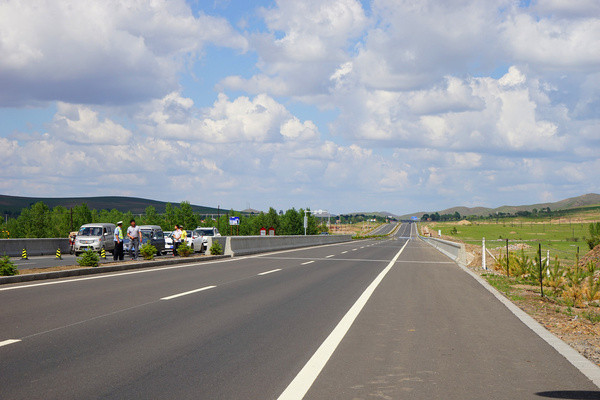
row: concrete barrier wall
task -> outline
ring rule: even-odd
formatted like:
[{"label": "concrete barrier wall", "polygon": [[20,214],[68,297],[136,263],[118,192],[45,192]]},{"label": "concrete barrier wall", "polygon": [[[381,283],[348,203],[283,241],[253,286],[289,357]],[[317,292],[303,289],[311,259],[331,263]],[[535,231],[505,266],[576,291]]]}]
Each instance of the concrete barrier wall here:
[{"label": "concrete barrier wall", "polygon": [[21,257],[23,249],[26,249],[28,256],[49,255],[54,255],[59,247],[63,253],[67,253],[70,251],[69,240],[66,238],[31,238],[29,239],[0,239],[0,256],[7,255],[13,257]]},{"label": "concrete barrier wall", "polygon": [[351,235],[308,235],[306,236],[226,236],[209,238],[208,247],[212,245],[213,240],[220,243],[224,251],[225,255],[237,256],[265,252],[289,249],[346,242],[353,240]]},{"label": "concrete barrier wall", "polygon": [[464,244],[449,241],[435,238],[425,237],[420,238],[434,247],[439,251],[448,256],[458,263],[462,265],[467,265],[467,255],[466,250]]},{"label": "concrete barrier wall", "polygon": [[[220,242],[225,255],[235,256],[304,247],[327,244],[346,242],[351,240],[351,235],[309,235],[307,236],[226,236],[209,238],[208,249],[212,244],[212,240],[216,240]],[[39,239],[0,239],[0,256],[7,255],[13,257],[20,257],[23,249],[26,249],[28,256],[53,255],[59,247],[63,253],[68,253],[70,249],[68,239],[64,238],[43,238]]]}]

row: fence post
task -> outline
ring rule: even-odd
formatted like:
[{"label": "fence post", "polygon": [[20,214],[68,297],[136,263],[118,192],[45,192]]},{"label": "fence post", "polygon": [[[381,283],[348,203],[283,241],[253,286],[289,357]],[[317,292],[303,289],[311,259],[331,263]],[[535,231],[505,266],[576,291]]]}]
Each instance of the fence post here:
[{"label": "fence post", "polygon": [[482,268],[483,270],[487,270],[486,259],[486,250],[485,237],[483,237],[482,240]]},{"label": "fence post", "polygon": [[507,271],[507,277],[510,277],[509,266],[509,239],[506,239],[506,253]]},{"label": "fence post", "polygon": [[541,293],[541,297],[544,297],[543,286],[543,273],[542,268],[541,249],[541,243],[539,243],[538,245],[538,249],[539,269],[539,277]]}]

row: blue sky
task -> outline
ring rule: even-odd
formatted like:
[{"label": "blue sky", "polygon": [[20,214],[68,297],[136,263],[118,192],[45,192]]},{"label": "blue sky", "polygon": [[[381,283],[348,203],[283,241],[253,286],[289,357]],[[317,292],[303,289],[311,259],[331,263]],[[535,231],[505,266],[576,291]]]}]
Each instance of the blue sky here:
[{"label": "blue sky", "polygon": [[545,202],[600,190],[600,4],[596,0],[478,1],[339,0],[275,1],[62,1],[54,2],[8,0],[0,4],[0,194],[34,196],[130,195],[169,201],[235,208],[304,207],[340,212],[384,210],[400,214],[441,209],[455,205],[488,206]]}]

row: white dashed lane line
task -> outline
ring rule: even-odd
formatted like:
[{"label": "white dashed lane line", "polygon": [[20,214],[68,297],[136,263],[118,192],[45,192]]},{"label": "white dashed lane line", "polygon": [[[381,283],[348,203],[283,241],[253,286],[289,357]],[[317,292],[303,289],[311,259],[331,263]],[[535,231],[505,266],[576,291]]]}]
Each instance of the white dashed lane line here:
[{"label": "white dashed lane line", "polygon": [[273,270],[266,271],[258,274],[256,275],[261,276],[273,273],[280,271],[282,270],[280,269],[275,269]]},{"label": "white dashed lane line", "polygon": [[309,262],[305,262],[300,265],[305,265],[310,264],[315,262],[313,261],[307,261]]},{"label": "white dashed lane line", "polygon": [[330,258],[335,256],[333,255],[329,255],[324,258]]},{"label": "white dashed lane line", "polygon": [[8,345],[19,342],[22,340],[14,339],[7,339],[9,340],[0,341],[0,347]]},{"label": "white dashed lane line", "polygon": [[344,254],[348,253],[348,251],[344,251],[340,254]]},{"label": "white dashed lane line", "polygon": [[181,293],[162,298],[159,300],[169,300],[184,296],[211,289],[217,287],[215,286],[208,286],[201,288]]}]

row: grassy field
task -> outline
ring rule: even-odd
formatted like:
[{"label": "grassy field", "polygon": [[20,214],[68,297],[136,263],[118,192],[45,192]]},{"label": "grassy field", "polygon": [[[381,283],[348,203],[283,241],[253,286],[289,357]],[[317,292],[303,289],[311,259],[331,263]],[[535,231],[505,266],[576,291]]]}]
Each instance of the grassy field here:
[{"label": "grassy field", "polygon": [[[470,225],[464,225],[458,222],[435,222],[425,223],[431,231],[436,232],[441,229],[443,236],[453,237],[470,244],[481,244],[482,238],[486,238],[487,248],[491,250],[495,248],[505,248],[505,240],[509,239],[509,244],[522,243],[532,247],[525,249],[525,253],[531,256],[537,252],[538,243],[541,243],[544,258],[548,249],[552,259],[557,256],[563,262],[574,263],[578,246],[581,257],[589,251],[585,238],[589,236],[588,227],[590,222],[571,222],[567,220],[539,221],[528,221],[521,219],[512,220],[501,220],[497,222],[485,222],[475,221]],[[590,215],[586,215],[586,221],[595,219]],[[596,213],[596,220],[600,219],[600,213]],[[452,229],[456,227],[456,233]]]}]

